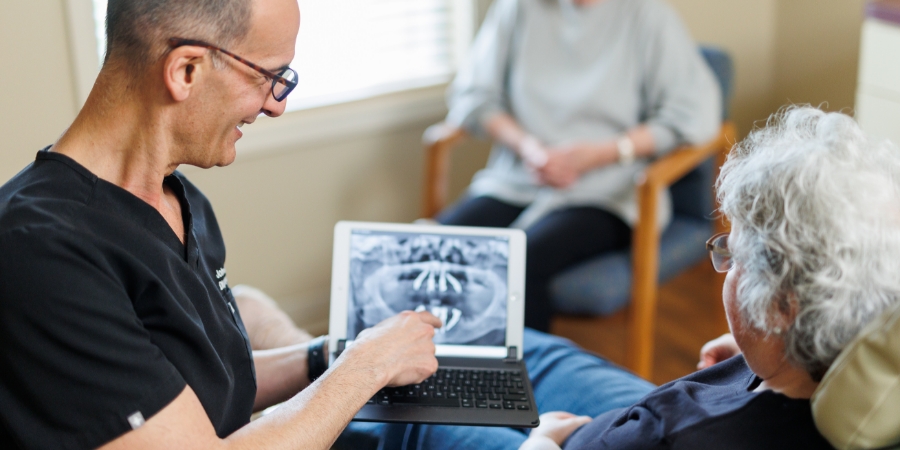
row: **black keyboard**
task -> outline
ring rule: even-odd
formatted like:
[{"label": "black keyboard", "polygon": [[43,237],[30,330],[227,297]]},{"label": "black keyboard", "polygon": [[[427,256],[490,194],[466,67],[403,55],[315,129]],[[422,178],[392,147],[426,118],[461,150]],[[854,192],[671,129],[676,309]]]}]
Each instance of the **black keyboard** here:
[{"label": "black keyboard", "polygon": [[367,404],[384,406],[399,405],[419,405],[445,407],[528,410],[531,408],[528,396],[524,388],[521,370],[476,370],[450,367],[440,369],[432,376],[418,384],[399,387],[382,388]]}]

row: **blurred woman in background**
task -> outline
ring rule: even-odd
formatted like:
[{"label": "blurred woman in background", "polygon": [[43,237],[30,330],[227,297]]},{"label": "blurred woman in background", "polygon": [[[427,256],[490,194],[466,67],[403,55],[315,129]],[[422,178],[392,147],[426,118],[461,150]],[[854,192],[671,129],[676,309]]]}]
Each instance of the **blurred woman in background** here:
[{"label": "blurred woman in background", "polygon": [[[551,277],[564,269],[596,255],[629,247],[632,227],[637,217],[634,180],[650,159],[683,144],[700,144],[712,138],[720,127],[721,103],[718,84],[676,12],[661,0],[495,0],[472,47],[468,62],[462,66],[448,93],[449,111],[446,122],[495,141],[487,167],[476,174],[465,197],[436,217],[442,224],[523,228],[527,232],[526,326],[547,332],[553,310],[546,288]],[[664,228],[672,214],[668,196],[660,200],[660,226]]]}]

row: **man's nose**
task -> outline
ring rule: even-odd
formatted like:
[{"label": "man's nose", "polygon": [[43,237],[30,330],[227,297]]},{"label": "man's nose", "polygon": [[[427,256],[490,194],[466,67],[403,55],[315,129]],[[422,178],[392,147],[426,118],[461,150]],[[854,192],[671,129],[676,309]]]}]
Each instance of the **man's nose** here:
[{"label": "man's nose", "polygon": [[287,104],[287,100],[285,99],[280,102],[275,100],[274,96],[270,92],[267,96],[266,101],[263,106],[261,112],[271,117],[278,117],[284,113]]}]

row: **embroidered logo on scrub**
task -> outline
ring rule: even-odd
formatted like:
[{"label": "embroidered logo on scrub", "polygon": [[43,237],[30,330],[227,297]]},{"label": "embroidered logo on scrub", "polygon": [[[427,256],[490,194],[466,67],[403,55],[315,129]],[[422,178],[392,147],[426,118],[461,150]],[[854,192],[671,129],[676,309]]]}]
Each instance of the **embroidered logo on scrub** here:
[{"label": "embroidered logo on scrub", "polygon": [[226,269],[223,267],[216,271],[215,275],[218,282],[218,286],[221,291],[224,291],[228,286],[228,282],[226,274]]},{"label": "embroidered logo on scrub", "polygon": [[135,430],[142,426],[145,422],[144,417],[140,411],[136,411],[127,417],[127,421],[128,421],[133,430]]}]

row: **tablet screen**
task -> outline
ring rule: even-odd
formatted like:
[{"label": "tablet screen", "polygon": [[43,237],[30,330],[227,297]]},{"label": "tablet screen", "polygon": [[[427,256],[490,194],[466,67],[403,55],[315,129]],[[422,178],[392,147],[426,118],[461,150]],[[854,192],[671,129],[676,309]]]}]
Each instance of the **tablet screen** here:
[{"label": "tablet screen", "polygon": [[509,238],[504,236],[482,236],[414,233],[354,229],[350,237],[350,275],[347,337],[352,340],[363,330],[405,310],[428,311],[442,320],[443,327],[436,330],[434,341],[439,345],[454,346],[459,345],[502,346],[506,344]]}]

